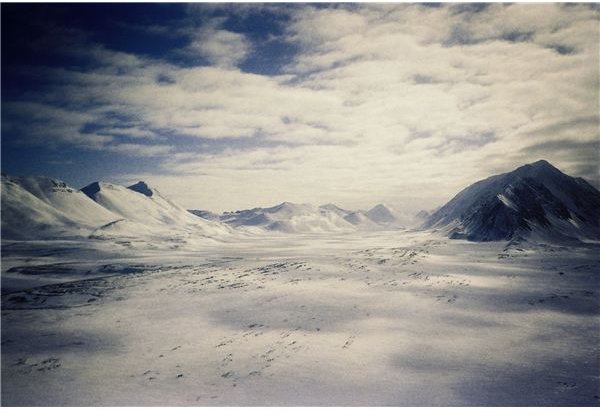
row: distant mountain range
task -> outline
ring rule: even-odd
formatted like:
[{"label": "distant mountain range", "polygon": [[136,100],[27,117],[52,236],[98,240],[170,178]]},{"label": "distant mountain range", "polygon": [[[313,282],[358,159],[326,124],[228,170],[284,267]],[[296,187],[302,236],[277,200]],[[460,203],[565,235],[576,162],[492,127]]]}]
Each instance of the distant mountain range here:
[{"label": "distant mountain range", "polygon": [[286,202],[270,208],[258,208],[227,213],[220,215],[204,210],[187,210],[174,203],[143,181],[127,187],[104,182],[94,182],[78,191],[62,181],[45,177],[15,177],[2,174],[2,238],[18,240],[90,238],[105,239],[120,237],[137,237],[170,236],[184,233],[213,238],[234,234],[234,229],[275,231],[291,233],[340,232],[350,231],[360,228],[379,228],[383,225],[389,226],[393,216],[390,210],[379,204],[375,213],[382,218],[384,222],[369,218],[369,213],[349,211],[330,204],[315,208],[311,205]]},{"label": "distant mountain range", "polygon": [[432,213],[422,211],[412,217],[406,216],[381,203],[366,211],[347,210],[330,203],[322,206],[284,202],[273,207],[248,209],[218,214],[203,210],[187,210],[170,201],[157,190],[142,181],[128,187],[97,181],[78,191],[59,180],[43,177],[14,177],[2,174],[2,238],[16,240],[79,238],[107,239],[113,237],[135,237],[170,236],[183,233],[199,237],[216,238],[235,235],[236,228],[247,232],[274,231],[289,233],[312,233],[349,232],[357,230],[395,229],[422,223],[422,228],[440,232],[451,238],[475,241],[488,241],[522,239],[600,241],[600,192],[583,179],[569,177],[544,160],[525,165],[511,172],[490,177],[465,188],[446,204]]},{"label": "distant mountain range", "polygon": [[531,164],[524,165],[511,172],[493,176],[475,183],[460,192],[446,204],[429,216],[423,225],[424,228],[441,230],[450,237],[475,241],[487,241],[521,239],[562,240],[600,240],[600,192],[583,179],[571,177],[563,173],[545,160],[541,160]]},{"label": "distant mountain range", "polygon": [[217,219],[233,227],[252,230],[258,228],[266,230],[293,233],[322,232],[338,232],[351,231],[357,229],[380,229],[384,227],[398,227],[397,219],[391,209],[381,204],[368,211],[354,211],[341,208],[331,203],[317,207],[309,204],[299,204],[288,202],[284,202],[276,206],[265,208],[256,208],[231,212],[226,212],[220,215],[205,211],[191,210],[191,212],[206,219]]}]

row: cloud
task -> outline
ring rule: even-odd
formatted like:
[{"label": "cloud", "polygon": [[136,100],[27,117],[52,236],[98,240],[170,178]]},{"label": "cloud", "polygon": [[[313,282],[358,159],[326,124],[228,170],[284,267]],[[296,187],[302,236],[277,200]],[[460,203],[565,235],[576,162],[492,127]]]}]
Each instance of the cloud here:
[{"label": "cloud", "polygon": [[185,50],[187,54],[193,55],[197,54],[207,60],[210,64],[218,67],[231,68],[235,67],[247,57],[251,50],[251,44],[243,34],[237,33],[222,29],[219,29],[212,25],[202,29],[195,35],[192,41]]},{"label": "cloud", "polygon": [[123,153],[131,156],[135,156],[152,157],[164,155],[169,153],[174,150],[174,146],[164,145],[148,145],[129,143],[119,143],[117,144],[112,144],[106,149],[109,151]]},{"label": "cloud", "polygon": [[146,177],[186,206],[222,210],[289,200],[322,203],[333,201],[352,207],[366,207],[381,201],[415,210],[436,207],[471,182],[543,157],[569,173],[590,175],[598,139],[598,10],[584,5],[565,6],[557,4],[517,5],[492,4],[485,7],[362,4],[328,7],[307,5],[281,8],[288,24],[279,41],[295,46],[298,51],[278,75],[250,74],[239,68],[256,51],[246,34],[227,29],[227,14],[195,17],[180,31],[190,38],[184,53],[200,58],[193,65],[110,50],[100,45],[74,46],[72,52],[85,57],[92,67],[45,69],[46,88],[24,94],[21,102],[2,106],[30,123],[19,127],[16,118],[3,119],[3,130],[14,136],[134,154],[138,156],[162,156],[159,164],[134,177]]},{"label": "cloud", "polygon": [[2,124],[3,140],[23,145],[27,144],[44,145],[51,147],[58,147],[66,144],[94,149],[98,149],[112,140],[107,136],[83,132],[83,127],[94,120],[94,116],[86,112],[71,110],[55,106],[34,102],[20,101],[22,102],[3,102],[2,107]]}]

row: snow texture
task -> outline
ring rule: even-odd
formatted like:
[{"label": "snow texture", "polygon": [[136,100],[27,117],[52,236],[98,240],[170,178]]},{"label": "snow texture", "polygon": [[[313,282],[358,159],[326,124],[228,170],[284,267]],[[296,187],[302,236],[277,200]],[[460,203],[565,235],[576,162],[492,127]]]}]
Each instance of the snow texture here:
[{"label": "snow texture", "polygon": [[503,243],[477,243],[449,239],[432,232],[382,231],[338,234],[274,234],[244,235],[233,242],[204,245],[168,242],[132,247],[125,239],[105,240],[2,242],[2,406],[33,405],[114,406],[134,405],[241,406],[259,405],[352,406],[506,406],[598,406],[599,284],[598,244],[580,244],[573,246]]},{"label": "snow texture", "polygon": [[466,189],[428,218],[425,231],[400,229],[399,212],[380,204],[368,211],[350,211],[328,203],[320,207],[285,202],[277,206],[217,214],[185,210],[142,181],[129,188],[99,181],[77,191],[58,179],[2,176],[1,350],[3,406],[73,406],[176,405],[197,406],[292,405],[319,406],[598,406],[600,399],[599,364],[600,273],[598,232],[600,193],[582,179],[571,178],[543,161],[478,182]]}]

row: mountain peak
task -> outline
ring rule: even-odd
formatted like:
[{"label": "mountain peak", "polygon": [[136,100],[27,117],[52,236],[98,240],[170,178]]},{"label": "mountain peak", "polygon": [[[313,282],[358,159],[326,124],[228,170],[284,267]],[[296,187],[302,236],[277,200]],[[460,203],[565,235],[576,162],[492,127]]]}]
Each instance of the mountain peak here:
[{"label": "mountain peak", "polygon": [[332,203],[328,203],[320,206],[319,207],[323,209],[330,210],[339,210],[342,208],[340,208],[336,205]]},{"label": "mountain peak", "polygon": [[515,173],[520,174],[524,173],[529,176],[544,175],[551,173],[559,173],[565,175],[549,162],[545,160],[539,160],[533,163],[526,164],[518,168],[513,171]]},{"label": "mountain peak", "polygon": [[95,195],[95,194],[99,192],[101,188],[101,183],[99,182],[94,182],[90,184],[79,190],[89,197],[93,199]]},{"label": "mountain peak", "polygon": [[531,164],[531,165],[536,166],[550,166],[554,167],[546,160],[542,159]]},{"label": "mountain peak", "polygon": [[490,177],[477,182],[461,191],[451,200],[427,219],[424,226],[444,229],[452,237],[477,241],[508,240],[518,236],[527,236],[533,234],[551,239],[598,239],[600,235],[600,221],[597,210],[600,205],[600,192],[584,181],[580,181],[564,173],[545,160],[540,160],[530,164],[524,165],[510,172]]},{"label": "mountain peak", "polygon": [[386,205],[382,203],[380,203],[373,207],[371,210],[386,210],[390,211],[391,209]]},{"label": "mountain peak", "polygon": [[299,209],[307,205],[303,204],[297,204],[292,202],[286,201],[283,202],[273,207],[266,209],[270,209],[274,211],[277,211],[285,209],[290,210],[294,210]]},{"label": "mountain peak", "polygon": [[345,216],[353,212],[353,211],[348,210],[340,207],[332,203],[328,203],[323,205],[319,206],[319,209],[326,211],[329,211],[337,214],[341,216]]},{"label": "mountain peak", "polygon": [[81,193],[82,192],[95,201],[95,195],[99,193],[102,190],[113,189],[116,187],[122,187],[109,183],[100,181],[96,181],[80,189]]},{"label": "mountain peak", "polygon": [[148,185],[148,184],[143,181],[139,181],[139,182],[135,184],[128,187],[128,189],[130,189],[139,193],[140,193],[149,197],[153,195],[154,194],[152,190]]},{"label": "mountain peak", "polygon": [[379,203],[365,213],[368,218],[376,223],[383,224],[390,224],[396,221],[396,217],[394,216],[393,212],[389,207],[384,204]]}]

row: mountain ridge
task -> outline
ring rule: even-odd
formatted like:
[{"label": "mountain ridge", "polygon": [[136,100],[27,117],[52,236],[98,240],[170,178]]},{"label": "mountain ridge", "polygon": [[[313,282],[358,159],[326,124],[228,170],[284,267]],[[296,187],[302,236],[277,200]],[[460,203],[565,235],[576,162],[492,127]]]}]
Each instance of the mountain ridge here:
[{"label": "mountain ridge", "polygon": [[428,217],[422,226],[427,229],[442,229],[450,238],[463,238],[474,241],[484,241],[507,240],[520,237],[536,235],[543,239],[600,239],[600,192],[583,179],[569,176],[562,172],[545,160],[540,160],[534,163],[523,165],[510,172],[495,175],[476,182],[462,190],[443,206]]},{"label": "mountain ridge", "polygon": [[[220,214],[199,210],[186,210],[164,196],[145,182],[140,181],[127,187],[101,181],[93,182],[79,190],[72,188],[63,181],[42,176],[13,177],[2,174],[2,233],[4,238],[26,239],[93,235],[97,232],[103,236],[107,234],[151,234],[184,231],[205,236],[229,234],[235,228],[296,233],[331,232],[349,232],[355,230],[376,230],[410,226],[402,214],[381,203],[368,210],[348,210],[331,203],[317,206],[286,201],[271,207],[247,209]],[[525,238],[594,241],[600,240],[600,192],[583,178],[568,176],[544,159],[518,167],[510,172],[494,175],[476,182],[460,191],[444,205],[431,213],[422,211],[413,217],[423,219],[422,228],[437,230],[452,238],[479,241],[511,240]]]}]

